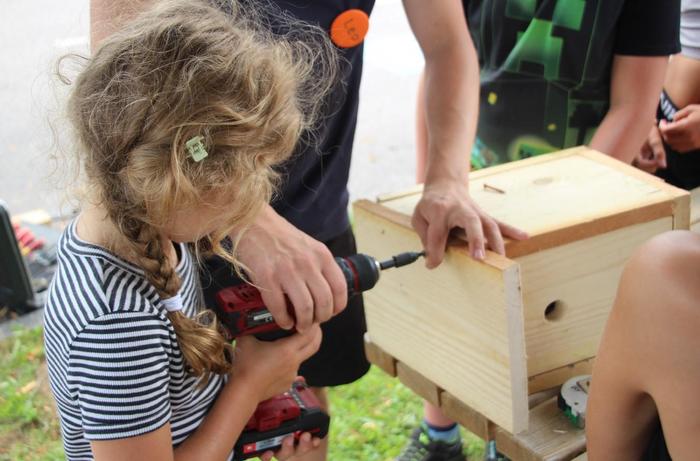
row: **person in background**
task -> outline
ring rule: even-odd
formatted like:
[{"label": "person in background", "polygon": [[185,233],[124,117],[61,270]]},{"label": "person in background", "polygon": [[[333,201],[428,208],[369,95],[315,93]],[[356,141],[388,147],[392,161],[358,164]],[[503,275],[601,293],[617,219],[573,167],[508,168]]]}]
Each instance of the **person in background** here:
[{"label": "person in background", "polygon": [[647,140],[634,163],[638,168],[656,174],[671,184],[688,190],[700,187],[700,0],[681,0],[681,53],[673,56],[670,60],[657,112],[657,124],[651,127]]},{"label": "person in background", "polygon": [[[462,148],[471,154],[471,166],[483,168],[584,144],[630,164],[644,143],[658,101],[669,56],[679,50],[679,0],[660,2],[653,0],[505,0],[463,0],[466,23],[472,38],[481,71],[478,127],[474,144],[464,144]],[[463,461],[458,425],[426,400],[423,421],[414,431],[398,461]],[[419,92],[417,114],[417,178],[420,183],[425,179],[426,149],[430,144],[430,133],[425,130],[426,97],[421,86]],[[466,160],[462,167],[466,171],[469,166]]]}]

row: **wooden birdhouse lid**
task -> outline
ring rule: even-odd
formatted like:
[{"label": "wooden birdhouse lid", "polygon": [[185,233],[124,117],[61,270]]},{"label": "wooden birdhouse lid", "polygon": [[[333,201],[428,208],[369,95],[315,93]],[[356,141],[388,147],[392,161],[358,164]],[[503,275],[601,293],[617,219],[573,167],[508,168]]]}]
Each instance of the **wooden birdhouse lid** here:
[{"label": "wooden birdhouse lid", "polygon": [[[673,229],[687,229],[689,225],[690,194],[670,185],[662,180],[617,160],[586,147],[578,147],[562,151],[473,172],[470,176],[470,193],[478,205],[495,218],[529,232],[530,238],[524,241],[506,241],[506,256],[512,258],[536,252],[636,224],[673,216]],[[397,223],[410,228],[411,215],[421,195],[422,185],[405,192],[379,197],[378,204],[365,201],[358,202],[357,206],[370,209]]]}]

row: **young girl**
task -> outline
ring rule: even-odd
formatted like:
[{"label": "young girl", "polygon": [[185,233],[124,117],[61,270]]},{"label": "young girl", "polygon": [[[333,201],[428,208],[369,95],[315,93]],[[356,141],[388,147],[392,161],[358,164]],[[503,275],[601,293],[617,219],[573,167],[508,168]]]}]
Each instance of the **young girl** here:
[{"label": "young girl", "polygon": [[[332,49],[311,26],[295,25],[289,30],[305,27],[305,44],[267,33],[236,11],[228,15],[199,1],[165,2],[133,21],[126,29],[104,41],[78,77],[68,105],[88,192],[79,217],[67,227],[60,243],[58,270],[45,311],[45,338],[51,386],[58,407],[66,456],[70,460],[219,460],[229,458],[233,445],[259,402],[288,389],[301,362],[318,350],[321,335],[318,327],[269,344],[241,337],[232,348],[218,331],[215,319],[202,305],[196,265],[189,248],[212,251],[235,263],[234,253],[218,243],[232,231],[240,235],[256,213],[270,198],[275,177],[274,168],[289,156],[303,131],[307,129],[332,80],[334,58]],[[290,437],[275,456],[286,460],[310,450],[319,443],[305,433],[296,449]]]}]

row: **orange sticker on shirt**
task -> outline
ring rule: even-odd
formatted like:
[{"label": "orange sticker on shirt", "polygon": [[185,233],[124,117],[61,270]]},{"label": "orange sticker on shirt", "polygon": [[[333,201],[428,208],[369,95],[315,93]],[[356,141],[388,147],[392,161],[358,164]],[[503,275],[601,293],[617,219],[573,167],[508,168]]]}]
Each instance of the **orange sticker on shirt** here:
[{"label": "orange sticker on shirt", "polygon": [[359,9],[350,9],[337,16],[331,25],[330,33],[331,39],[335,45],[341,48],[352,48],[362,43],[367,33],[369,26],[369,16],[363,11]]}]

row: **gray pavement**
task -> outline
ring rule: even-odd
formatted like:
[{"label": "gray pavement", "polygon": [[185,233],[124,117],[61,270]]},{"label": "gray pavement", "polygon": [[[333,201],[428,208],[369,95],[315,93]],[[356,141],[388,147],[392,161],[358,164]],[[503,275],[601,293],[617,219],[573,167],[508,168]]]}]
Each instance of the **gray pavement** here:
[{"label": "gray pavement", "polygon": [[[4,27],[0,29],[0,60],[2,67],[0,74],[0,199],[8,203],[11,212],[16,213],[43,207],[53,214],[70,210],[64,199],[67,191],[64,173],[55,174],[55,165],[51,159],[57,151],[49,122],[60,129],[63,121],[60,112],[66,89],[52,75],[57,58],[69,52],[86,53],[89,11],[88,0],[66,0],[59,2],[44,0],[3,0]],[[416,83],[422,67],[422,57],[408,26],[399,0],[378,0],[371,21],[370,30],[366,40],[365,63],[359,117],[350,183],[351,197],[355,199],[400,190],[413,184],[414,176],[414,111]],[[62,145],[67,146],[65,133],[60,139]]]}]

